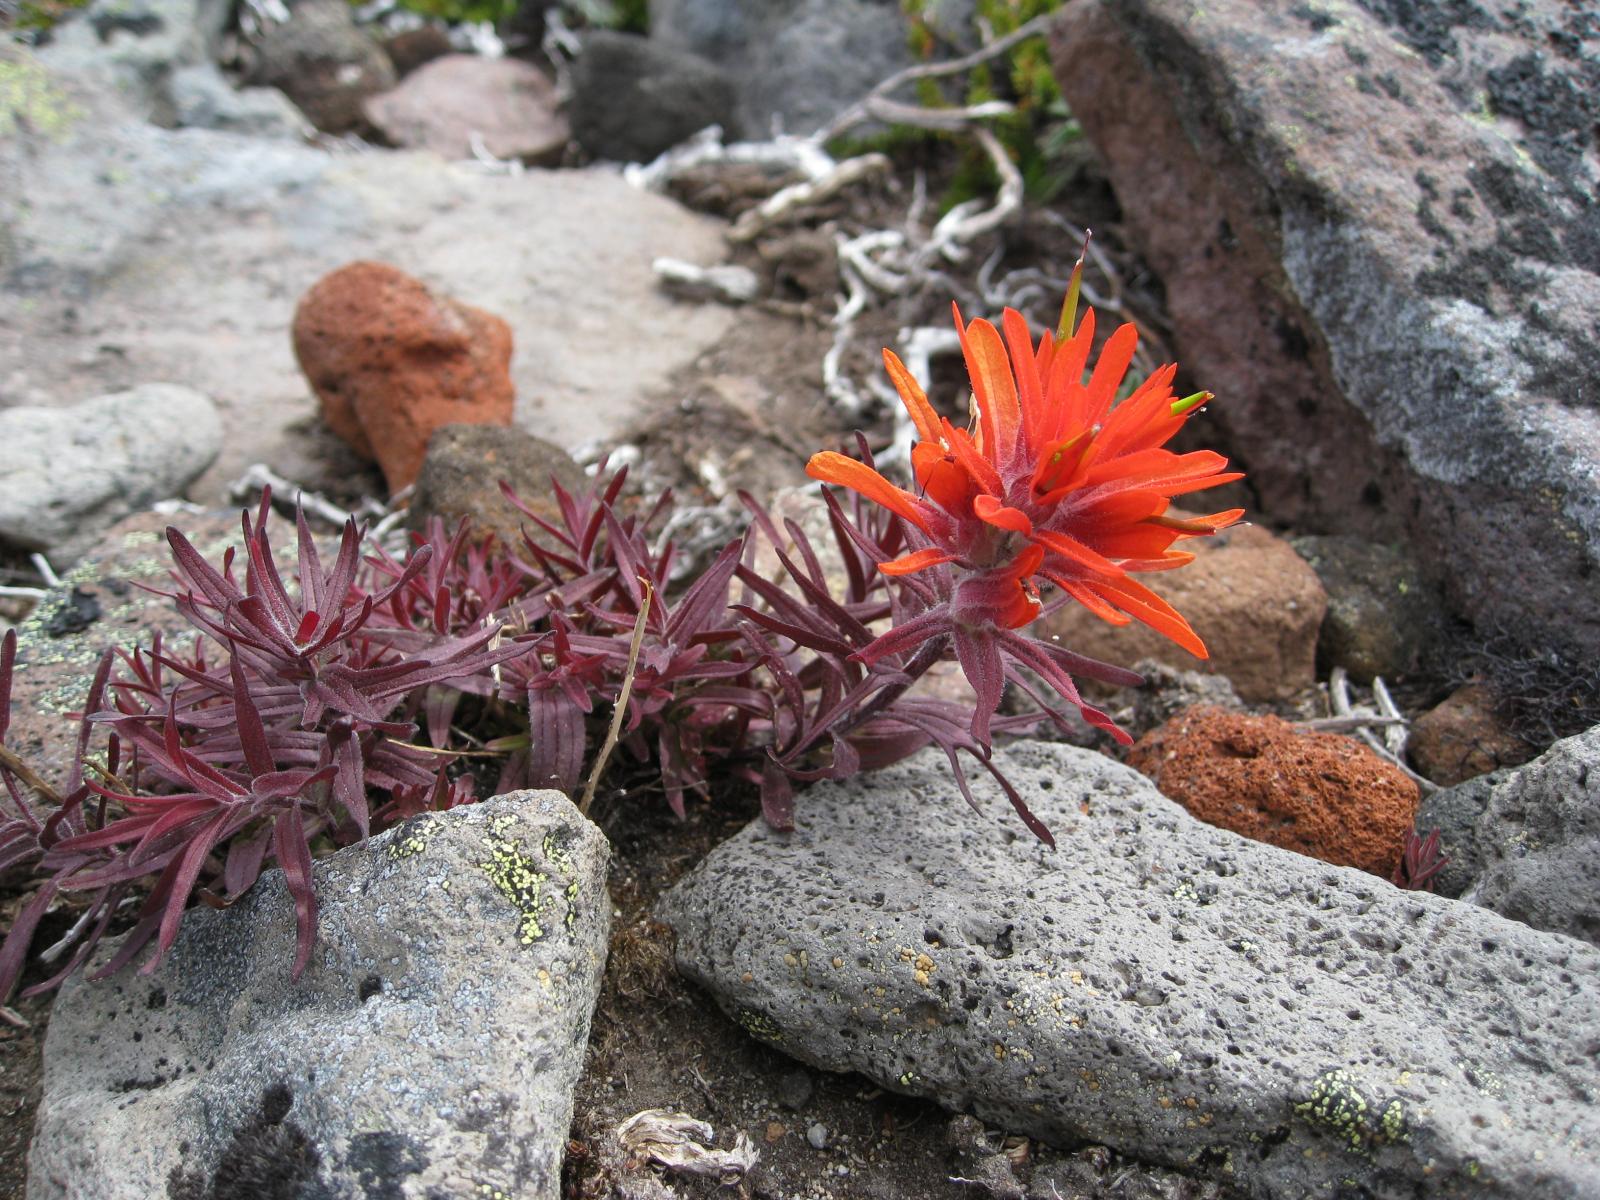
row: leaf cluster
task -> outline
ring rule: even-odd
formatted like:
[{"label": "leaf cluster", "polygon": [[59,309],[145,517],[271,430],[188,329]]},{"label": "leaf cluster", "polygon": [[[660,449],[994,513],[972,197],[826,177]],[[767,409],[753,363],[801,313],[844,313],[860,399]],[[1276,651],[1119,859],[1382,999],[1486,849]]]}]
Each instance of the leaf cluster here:
[{"label": "leaf cluster", "polygon": [[[948,637],[921,642],[907,654],[860,656],[884,631],[913,622],[946,599],[940,576],[890,579],[875,568],[909,544],[903,519],[855,498],[852,513],[827,496],[831,543],[818,548],[792,520],[781,524],[749,496],[750,528],[683,589],[670,587],[675,546],[657,533],[673,510],[670,492],[650,504],[629,502],[622,470],[575,495],[553,484],[558,518],[548,520],[507,490],[529,518],[520,547],[505,547],[431,520],[402,559],[389,555],[349,521],[329,560],[297,511],[292,569],[284,570],[271,540],[271,494],[241,518],[241,543],[212,564],[175,528],[168,530],[172,586],[165,594],[195,634],[103,654],[78,726],[76,766],[58,794],[3,748],[17,640],[7,633],[0,668],[0,869],[30,869],[39,885],[0,947],[0,999],[14,988],[45,913],[67,899],[77,915],[62,968],[31,991],[53,988],[86,961],[103,934],[132,922],[126,939],[95,974],[113,974],[150,947],[143,970],[152,970],[173,943],[190,904],[232,905],[269,866],[281,867],[297,911],[296,975],[313,953],[317,907],[312,860],[418,813],[475,801],[480,788],[554,787],[576,796],[604,722],[619,705],[621,756],[658,773],[668,805],[682,816],[688,795],[709,796],[713,778],[744,778],[759,788],[767,821],[792,828],[796,786],[890,763],[931,744],[942,748],[970,802],[961,753],[993,773],[1035,833],[1050,838],[994,767],[988,736],[971,729],[971,708],[911,691],[918,678],[949,653]],[[996,717],[996,732],[1033,725],[1038,715]]]}]

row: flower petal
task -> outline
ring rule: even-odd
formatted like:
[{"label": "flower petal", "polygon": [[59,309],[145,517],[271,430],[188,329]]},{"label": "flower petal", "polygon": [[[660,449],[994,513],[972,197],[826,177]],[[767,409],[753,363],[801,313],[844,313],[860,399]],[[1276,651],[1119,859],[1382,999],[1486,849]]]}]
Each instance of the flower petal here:
[{"label": "flower petal", "polygon": [[908,575],[933,566],[954,561],[957,556],[943,551],[937,548],[926,548],[887,562],[878,562],[878,568],[884,575],[897,576]]},{"label": "flower petal", "polygon": [[1123,573],[1121,568],[1099,553],[1070,536],[1056,531],[1036,529],[1031,536],[1035,542],[1076,564],[1108,576],[1118,576]]},{"label": "flower petal", "polygon": [[824,451],[812,456],[807,465],[807,473],[811,478],[849,488],[895,513],[929,534],[933,534],[928,515],[933,511],[929,505],[894,485],[873,469],[860,462],[834,451]]},{"label": "flower petal", "polygon": [[1185,619],[1156,593],[1134,580],[1125,577],[1114,579],[1097,579],[1086,583],[1105,600],[1128,613],[1202,659],[1209,657],[1204,644]]},{"label": "flower petal", "polygon": [[893,352],[887,348],[882,351],[886,367],[893,383],[922,440],[937,443],[940,435],[938,418],[920,384]]},{"label": "flower petal", "polygon": [[980,410],[981,427],[985,435],[983,447],[987,457],[998,465],[1008,461],[1015,449],[1020,421],[1020,411],[1016,385],[1003,341],[994,326],[986,320],[976,320],[963,330],[957,310],[957,323],[969,375]]},{"label": "flower petal", "polygon": [[1108,339],[1102,350],[1087,389],[1085,423],[1097,423],[1104,419],[1131,363],[1138,339],[1136,327],[1130,323],[1120,326]]},{"label": "flower petal", "polygon": [[1027,535],[1033,534],[1033,524],[1026,514],[1016,508],[1004,505],[992,495],[980,494],[973,499],[973,511],[983,521],[998,528]]}]

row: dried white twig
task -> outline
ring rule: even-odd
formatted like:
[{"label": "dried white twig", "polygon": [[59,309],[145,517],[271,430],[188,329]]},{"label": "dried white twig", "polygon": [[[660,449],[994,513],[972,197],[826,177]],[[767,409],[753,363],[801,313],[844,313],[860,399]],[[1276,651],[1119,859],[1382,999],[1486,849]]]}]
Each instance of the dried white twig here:
[{"label": "dried white twig", "polygon": [[48,588],[56,588],[61,586],[61,580],[44,554],[36,552],[29,555],[29,560],[44,581]]},{"label": "dried white twig", "polygon": [[735,264],[726,264],[704,267],[671,257],[660,257],[653,261],[652,268],[663,288],[672,294],[693,300],[710,300],[736,306],[752,302],[760,292],[760,278],[748,268]]},{"label": "dried white twig", "polygon": [[884,154],[870,153],[837,163],[825,174],[807,179],[780,190],[758,206],[741,214],[727,235],[730,241],[737,243],[749,242],[770,228],[795,218],[801,210],[830,199],[846,188],[864,180],[889,175],[892,165]]},{"label": "dried white twig", "polygon": [[[1348,674],[1344,667],[1335,667],[1331,673],[1329,682],[1330,702],[1335,716],[1340,718],[1377,717],[1386,725],[1401,717],[1385,687],[1378,702],[1386,711],[1375,714],[1369,709],[1355,707],[1351,702]],[[1397,751],[1393,751],[1366,726],[1372,722],[1363,721],[1354,731],[1360,739],[1382,758],[1398,768],[1416,783],[1424,795],[1439,790],[1437,785],[1415,771],[1404,762]],[[1380,679],[1375,679],[1375,696],[1382,685]]]}]

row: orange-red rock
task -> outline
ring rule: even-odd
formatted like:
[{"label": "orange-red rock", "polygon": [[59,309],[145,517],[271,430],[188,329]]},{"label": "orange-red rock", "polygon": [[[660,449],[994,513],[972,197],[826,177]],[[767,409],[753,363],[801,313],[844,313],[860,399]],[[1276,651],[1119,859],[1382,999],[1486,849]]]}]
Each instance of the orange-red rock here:
[{"label": "orange-red rock", "polygon": [[510,425],[515,401],[510,369],[512,338],[509,326],[497,316],[434,293],[422,283],[386,263],[354,262],[325,276],[301,299],[291,330],[297,359],[321,402],[324,420],[361,455],[377,460],[392,492],[415,481],[431,434],[446,423]]},{"label": "orange-red rock", "polygon": [[1139,741],[1129,752],[1128,762],[1197,818],[1240,834],[1339,865],[1353,866],[1388,879],[1398,862],[1405,832],[1412,827],[1420,797],[1416,783],[1354,739],[1328,734],[1300,732],[1275,716],[1256,717],[1203,706],[1183,712]]}]

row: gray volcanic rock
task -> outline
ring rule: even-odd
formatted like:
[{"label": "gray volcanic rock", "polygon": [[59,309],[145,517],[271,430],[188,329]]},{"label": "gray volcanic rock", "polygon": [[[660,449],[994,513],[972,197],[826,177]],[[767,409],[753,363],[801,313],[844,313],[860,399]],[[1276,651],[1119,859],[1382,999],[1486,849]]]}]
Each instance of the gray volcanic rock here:
[{"label": "gray volcanic rock", "polygon": [[1137,1158],[1213,1173],[1255,1197],[1582,1197],[1600,1190],[1600,1073],[1591,1050],[1600,1019],[1600,951],[1580,941],[1531,929],[1471,905],[1411,892],[1197,823],[1128,768],[1072,747],[1018,743],[996,759],[1059,841],[1054,853],[1029,837],[994,786],[980,788],[982,815],[963,806],[941,757],[931,750],[896,768],[806,793],[797,833],[779,834],[756,822],[716,850],[661,901],[660,914],[676,930],[678,965],[754,1036],[818,1068],[851,1072],[1055,1143],[1101,1142]]},{"label": "gray volcanic rock", "polygon": [[1461,897],[1527,924],[1600,944],[1600,727],[1556,743],[1538,759],[1494,782],[1476,826],[1476,852],[1482,863],[1482,875]]},{"label": "gray volcanic rock", "polygon": [[301,0],[291,8],[289,20],[268,27],[255,49],[256,58],[249,75],[250,82],[281,88],[319,129],[335,134],[364,128],[363,101],[395,85],[395,69],[382,48],[355,23],[349,5],[342,0]]},{"label": "gray volcanic rock", "polygon": [[1592,603],[1600,552],[1600,372],[1594,332],[1600,321],[1600,170],[1593,133],[1600,106],[1600,51],[1591,7],[1548,0],[1437,4],[1368,0],[1356,4],[1291,1],[1073,0],[1056,27],[1053,52],[1064,96],[1103,156],[1140,248],[1165,285],[1180,360],[1222,398],[1213,408],[1268,513],[1306,532],[1342,532],[1409,541],[1423,567],[1446,585],[1452,603],[1474,620],[1520,631],[1529,647],[1561,646],[1581,657],[1600,653],[1600,607]]},{"label": "gray volcanic rock", "polygon": [[30,1157],[29,1200],[135,1200],[288,1195],[336,1200],[498,1196],[554,1199],[593,1007],[604,965],[610,918],[605,837],[557,792],[516,792],[445,813],[424,815],[316,865],[320,933],[311,965],[298,983],[289,979],[295,940],[294,906],[279,871],[270,871],[237,905],[221,912],[198,907],[187,914],[176,946],[153,976],[123,973],[102,983],[68,982],[55,1006],[45,1050],[43,1096]]},{"label": "gray volcanic rock", "polygon": [[214,462],[222,445],[222,422],[210,398],[186,386],[150,383],[126,391],[92,398],[66,408],[21,406],[0,410],[0,540],[31,550],[56,550],[71,543],[81,550],[85,540],[155,501],[177,497]]},{"label": "gray volcanic rock", "polygon": [[572,73],[572,94],[569,109],[573,136],[588,153],[598,158],[624,162],[648,161],[714,123],[732,135],[737,133],[736,96],[731,75],[708,59],[637,35],[601,30],[586,34]]},{"label": "gray volcanic rock", "polygon": [[765,136],[778,121],[788,133],[805,135],[821,127],[883,79],[913,63],[908,43],[908,28],[898,5],[861,0],[800,0],[779,4],[754,4],[731,0],[650,0],[650,39],[672,49],[692,51],[734,72],[742,123],[752,138]]}]

